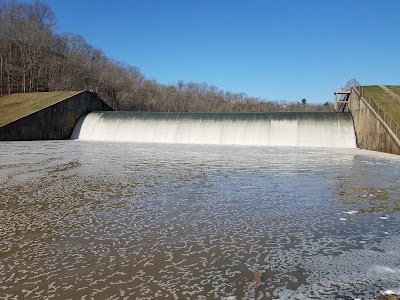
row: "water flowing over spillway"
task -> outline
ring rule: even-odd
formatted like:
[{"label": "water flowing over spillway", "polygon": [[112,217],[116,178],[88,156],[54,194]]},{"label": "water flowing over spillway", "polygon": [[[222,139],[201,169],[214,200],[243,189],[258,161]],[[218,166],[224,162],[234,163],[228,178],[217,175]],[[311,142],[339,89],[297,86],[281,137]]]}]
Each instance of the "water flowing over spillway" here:
[{"label": "water flowing over spillway", "polygon": [[352,119],[350,114],[340,113],[303,112],[283,113],[163,113],[141,112],[92,112],[80,119],[74,130],[71,139],[106,141],[123,141],[163,143],[202,144],[278,146],[356,148],[356,142]]}]

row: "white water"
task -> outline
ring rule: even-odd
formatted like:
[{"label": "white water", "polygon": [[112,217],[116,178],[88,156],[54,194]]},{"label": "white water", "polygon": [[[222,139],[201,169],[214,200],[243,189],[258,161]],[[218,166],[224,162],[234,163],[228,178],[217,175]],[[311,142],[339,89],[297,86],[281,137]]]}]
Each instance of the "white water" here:
[{"label": "white water", "polygon": [[123,141],[163,143],[202,144],[238,145],[288,146],[311,147],[356,148],[356,143],[352,120],[350,115],[332,113],[328,113],[240,114],[195,114],[173,113],[144,113],[122,112],[93,112],[81,118],[73,132],[71,139],[103,141]]}]

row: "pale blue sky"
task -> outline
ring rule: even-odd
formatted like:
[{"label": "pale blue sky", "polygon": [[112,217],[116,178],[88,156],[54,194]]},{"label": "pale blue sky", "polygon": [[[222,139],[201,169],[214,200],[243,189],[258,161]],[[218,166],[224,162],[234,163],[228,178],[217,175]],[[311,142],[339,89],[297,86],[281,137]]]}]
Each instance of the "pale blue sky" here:
[{"label": "pale blue sky", "polygon": [[71,32],[80,34],[92,45],[103,50],[108,57],[139,67],[146,77],[164,83],[175,83],[180,80],[208,83],[228,91],[244,92],[252,96],[275,100],[299,101],[304,97],[309,102],[333,101],[333,89],[342,87],[350,79],[354,77],[362,84],[400,84],[400,31],[400,0],[373,1],[369,0],[277,0],[273,1],[199,0],[118,0],[112,1],[45,0],[55,12],[60,32]]}]

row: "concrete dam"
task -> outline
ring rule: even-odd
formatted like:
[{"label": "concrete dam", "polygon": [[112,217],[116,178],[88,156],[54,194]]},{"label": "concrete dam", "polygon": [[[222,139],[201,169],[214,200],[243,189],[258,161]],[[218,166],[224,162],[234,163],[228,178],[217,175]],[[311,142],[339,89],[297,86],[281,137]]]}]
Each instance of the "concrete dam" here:
[{"label": "concrete dam", "polygon": [[361,86],[354,80],[350,80],[344,89],[335,93],[335,113],[319,112],[231,113],[194,113],[116,112],[95,93],[86,91],[80,92],[63,92],[27,93],[3,96],[0,102],[0,141],[18,141],[75,139],[101,141],[127,141],[159,143],[242,145],[285,146],[304,147],[358,148],[400,155],[400,86]]},{"label": "concrete dam", "polygon": [[123,112],[108,111],[104,112],[92,112],[80,118],[72,134],[71,139],[98,141],[107,141],[163,143],[236,145],[284,146],[305,147],[344,148],[356,148],[356,140],[351,113],[296,112],[280,113],[164,113],[142,112]]}]

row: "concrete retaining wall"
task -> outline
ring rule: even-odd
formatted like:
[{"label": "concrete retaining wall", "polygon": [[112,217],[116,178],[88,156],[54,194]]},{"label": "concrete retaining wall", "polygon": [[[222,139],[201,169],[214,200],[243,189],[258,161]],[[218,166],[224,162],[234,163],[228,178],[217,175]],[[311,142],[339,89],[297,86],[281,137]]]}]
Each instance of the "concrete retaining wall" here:
[{"label": "concrete retaining wall", "polygon": [[353,117],[357,143],[357,147],[364,149],[389,153],[400,155],[400,142],[396,136],[395,137],[385,123],[379,116],[359,94],[354,88],[349,97],[349,109]]},{"label": "concrete retaining wall", "polygon": [[0,140],[7,141],[51,140],[66,139],[70,138],[74,127],[80,117],[85,113],[93,111],[104,111],[113,110],[94,93],[85,91],[76,95],[22,118],[0,128]]}]

